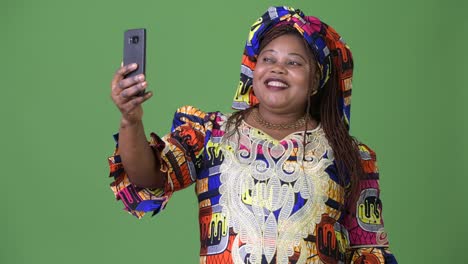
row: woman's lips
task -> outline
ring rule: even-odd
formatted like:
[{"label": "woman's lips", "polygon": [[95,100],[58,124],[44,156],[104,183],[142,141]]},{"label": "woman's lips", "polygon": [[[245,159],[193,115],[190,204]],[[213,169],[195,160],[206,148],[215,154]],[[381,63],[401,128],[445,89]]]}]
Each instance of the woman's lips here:
[{"label": "woman's lips", "polygon": [[281,90],[285,89],[289,87],[289,85],[286,81],[276,78],[268,78],[264,83],[267,88],[274,90]]}]

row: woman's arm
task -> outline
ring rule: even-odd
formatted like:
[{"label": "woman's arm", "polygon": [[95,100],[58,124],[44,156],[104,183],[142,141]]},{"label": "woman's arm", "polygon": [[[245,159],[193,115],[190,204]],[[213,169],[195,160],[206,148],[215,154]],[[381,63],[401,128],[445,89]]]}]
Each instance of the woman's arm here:
[{"label": "woman's arm", "polygon": [[113,101],[121,113],[121,119],[118,142],[121,161],[132,183],[140,187],[149,188],[162,188],[164,185],[164,176],[160,169],[160,164],[149,145],[145,135],[142,119],[143,113],[142,104],[152,96],[152,93],[147,92],[140,96],[139,94],[144,91],[147,85],[144,74],[129,78],[124,78],[127,74],[137,69],[137,64],[131,64],[120,67],[116,72],[111,83],[111,96]]},{"label": "woman's arm", "polygon": [[384,224],[382,212],[382,203],[380,197],[379,174],[375,152],[364,144],[359,143],[360,154],[363,167],[366,176],[356,184],[360,195],[356,201],[348,201],[343,223],[349,233],[350,245],[349,251],[351,263],[361,263],[365,262],[374,263],[397,264],[397,260],[389,249],[389,244],[386,232],[384,228]]},{"label": "woman's arm", "polygon": [[[110,177],[114,177],[111,188],[116,198],[124,203],[126,210],[136,217],[141,218],[148,212],[153,211],[153,215],[164,209],[174,192],[187,187],[194,183],[200,170],[203,166],[203,158],[205,137],[207,133],[205,125],[206,113],[190,106],[186,106],[178,109],[174,115],[172,132],[161,138],[152,132],[150,142],[146,142],[143,126],[141,122],[129,124],[123,120],[120,131],[124,137],[118,134],[114,135],[117,145],[113,154],[109,157]],[[156,187],[150,182],[145,181],[149,179],[161,180],[164,186]],[[142,177],[145,182],[135,183],[138,179],[129,177],[130,173]],[[126,148],[123,159],[120,143]],[[150,153],[146,154],[148,150],[145,145],[149,145]],[[163,174],[164,182],[158,174]],[[153,187],[142,187],[138,185],[145,185]],[[155,171],[157,176],[151,176]],[[127,171],[133,169],[133,173]],[[162,173],[158,168],[161,167]]]},{"label": "woman's arm", "polygon": [[165,175],[160,171],[161,165],[159,159],[156,158],[153,151],[146,138],[142,121],[130,123],[122,118],[120,126],[118,142],[122,163],[131,182],[139,187],[148,188],[163,188],[165,183]]}]

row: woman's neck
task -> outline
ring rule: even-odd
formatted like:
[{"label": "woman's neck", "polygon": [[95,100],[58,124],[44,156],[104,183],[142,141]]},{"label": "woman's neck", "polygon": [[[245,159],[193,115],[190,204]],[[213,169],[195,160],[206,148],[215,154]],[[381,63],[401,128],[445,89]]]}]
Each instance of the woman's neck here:
[{"label": "woman's neck", "polygon": [[258,116],[259,116],[266,122],[272,124],[280,125],[281,124],[287,125],[288,124],[293,124],[305,116],[305,111],[283,112],[273,109],[271,110],[267,108],[260,105],[256,108],[258,109],[253,109],[253,111],[258,111]]},{"label": "woman's neck", "polygon": [[271,137],[275,139],[280,140],[291,134],[295,132],[309,130],[314,129],[318,126],[318,122],[310,116],[305,116],[305,113],[274,113],[270,111],[262,111],[262,107],[251,109],[245,117],[245,121],[251,126],[259,129]]}]

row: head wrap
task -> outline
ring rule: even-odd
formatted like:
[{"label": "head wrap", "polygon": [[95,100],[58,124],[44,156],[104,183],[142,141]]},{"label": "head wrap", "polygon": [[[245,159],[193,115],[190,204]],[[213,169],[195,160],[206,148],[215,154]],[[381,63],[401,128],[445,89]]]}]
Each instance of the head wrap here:
[{"label": "head wrap", "polygon": [[284,24],[290,24],[301,34],[308,43],[314,55],[320,74],[319,89],[323,89],[329,78],[332,70],[336,71],[337,78],[339,82],[338,88],[342,91],[342,98],[340,98],[338,104],[342,115],[342,119],[349,130],[350,116],[351,88],[353,65],[351,51],[339,34],[332,28],[317,18],[312,16],[305,16],[301,10],[290,7],[281,6],[279,7],[270,7],[251,27],[245,48],[242,60],[240,82],[237,89],[232,107],[233,109],[244,110],[259,103],[253,92],[253,73],[256,63],[256,58],[260,52],[259,48],[263,35],[272,27]]}]

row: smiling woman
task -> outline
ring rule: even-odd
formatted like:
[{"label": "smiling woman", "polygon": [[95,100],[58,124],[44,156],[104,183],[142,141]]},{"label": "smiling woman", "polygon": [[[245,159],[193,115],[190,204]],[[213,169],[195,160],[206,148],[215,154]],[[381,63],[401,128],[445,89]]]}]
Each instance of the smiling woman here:
[{"label": "smiling woman", "polygon": [[350,50],[335,31],[317,18],[304,15],[300,10],[286,7],[271,7],[251,28],[241,67],[241,80],[233,102],[234,113],[204,112],[192,106],[180,107],[174,116],[172,132],[161,138],[153,133],[148,145],[142,122],[142,103],[150,98],[151,94],[136,96],[146,85],[144,76],[123,78],[128,73],[136,69],[135,65],[125,65],[118,70],[112,82],[112,98],[122,114],[120,131],[116,138],[118,144],[114,154],[109,159],[111,174],[115,179],[111,186],[117,198],[123,201],[127,210],[139,218],[148,212],[160,213],[174,192],[195,183],[199,206],[200,240],[200,263],[397,263],[389,249],[383,222],[375,154],[370,148],[349,136],[351,83],[353,64]]}]

